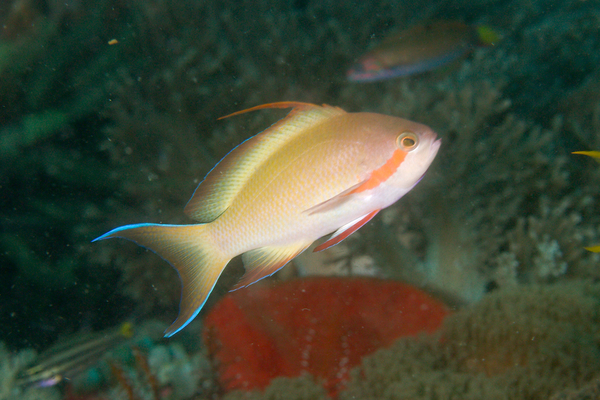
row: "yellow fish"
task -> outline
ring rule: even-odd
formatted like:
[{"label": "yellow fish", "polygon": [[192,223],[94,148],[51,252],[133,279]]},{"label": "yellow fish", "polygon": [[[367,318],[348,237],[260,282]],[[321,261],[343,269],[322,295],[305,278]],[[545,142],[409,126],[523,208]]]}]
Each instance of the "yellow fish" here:
[{"label": "yellow fish", "polygon": [[182,284],[182,292],[179,316],[164,334],[169,337],[181,330],[199,313],[225,267],[233,257],[241,254],[246,272],[234,289],[242,288],[274,273],[324,235],[335,232],[329,239],[314,250],[319,251],[338,243],[365,224],[382,209],[394,203],[418,183],[437,154],[441,142],[429,127],[403,119],[374,113],[348,113],[337,107],[294,102],[278,102],[254,107],[228,116],[269,108],[293,108],[288,115],[266,130],[237,146],[216,165],[199,185],[183,211],[201,224],[188,225],[137,224],[119,227],[94,240],[119,237],[131,240],[156,252],[178,271]]},{"label": "yellow fish", "polygon": [[576,152],[572,152],[572,154],[576,154],[585,155],[589,156],[595,159],[596,159],[596,161],[600,162],[600,151],[574,151]]}]

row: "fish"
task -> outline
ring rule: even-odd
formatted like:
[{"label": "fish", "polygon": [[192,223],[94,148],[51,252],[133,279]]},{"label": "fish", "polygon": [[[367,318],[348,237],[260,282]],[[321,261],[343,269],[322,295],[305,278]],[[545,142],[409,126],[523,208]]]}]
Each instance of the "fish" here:
[{"label": "fish", "polygon": [[292,108],[286,116],[264,131],[243,142],[227,154],[204,178],[183,210],[199,224],[175,225],[146,223],[122,226],[94,239],[125,238],[157,253],[177,270],[182,284],[179,315],[165,333],[166,338],[180,331],[198,315],[224,269],[232,258],[241,254],[245,272],[233,290],[240,289],[273,274],[306,249],[317,239],[334,232],[328,240],[316,247],[313,251],[321,251],[338,243],[372,219],[382,209],[388,207],[412,189],[421,179],[437,154],[441,141],[432,129],[422,124],[392,116],[365,112],[349,113],[338,107],[297,102],[276,102],[257,106],[231,114],[220,119],[262,109]]},{"label": "fish", "polygon": [[600,151],[574,151],[576,152],[572,152],[572,154],[586,155],[593,158],[598,162],[600,162]]},{"label": "fish", "polygon": [[77,334],[59,342],[42,353],[34,364],[25,368],[17,374],[15,383],[19,386],[51,387],[67,379],[72,379],[82,372],[96,363],[109,351],[133,336],[134,331],[132,322],[126,322],[118,326],[100,332],[85,334]]},{"label": "fish", "polygon": [[373,82],[420,73],[435,69],[451,62],[467,54],[477,46],[494,44],[501,38],[491,27],[483,26],[471,26],[459,21],[436,21],[412,27],[384,38],[382,42],[362,56],[347,72],[347,80],[354,82]]},{"label": "fish", "polygon": [[[593,158],[598,162],[600,163],[600,151],[576,151],[571,153],[574,154],[585,155]],[[596,246],[583,247],[588,251],[596,253],[600,253],[600,245],[594,245]]]}]

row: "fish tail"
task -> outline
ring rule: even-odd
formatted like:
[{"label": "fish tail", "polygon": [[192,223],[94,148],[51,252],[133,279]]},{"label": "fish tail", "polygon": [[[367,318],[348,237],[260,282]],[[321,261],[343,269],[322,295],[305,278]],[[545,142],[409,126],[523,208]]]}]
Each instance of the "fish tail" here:
[{"label": "fish tail", "polygon": [[111,238],[124,238],[132,241],[155,252],[172,265],[178,272],[182,285],[182,291],[179,315],[173,323],[165,332],[165,337],[170,337],[182,329],[193,320],[200,311],[214,287],[219,277],[231,258],[221,253],[213,243],[208,224],[184,225],[136,224],[117,228],[99,237],[95,241]]}]

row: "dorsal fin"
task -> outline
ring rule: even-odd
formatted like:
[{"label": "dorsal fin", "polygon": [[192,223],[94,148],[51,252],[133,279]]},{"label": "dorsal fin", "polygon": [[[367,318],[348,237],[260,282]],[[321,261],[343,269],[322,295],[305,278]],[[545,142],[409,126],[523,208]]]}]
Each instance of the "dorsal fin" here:
[{"label": "dorsal fin", "polygon": [[262,132],[241,143],[226,155],[208,174],[198,187],[183,211],[189,216],[201,222],[211,222],[221,215],[230,205],[253,173],[280,148],[289,140],[305,131],[309,127],[314,126],[336,115],[346,113],[342,109],[326,105],[320,106],[308,103],[292,102],[279,102],[261,105],[233,113],[219,119],[257,110],[271,108],[293,108],[289,114]]}]

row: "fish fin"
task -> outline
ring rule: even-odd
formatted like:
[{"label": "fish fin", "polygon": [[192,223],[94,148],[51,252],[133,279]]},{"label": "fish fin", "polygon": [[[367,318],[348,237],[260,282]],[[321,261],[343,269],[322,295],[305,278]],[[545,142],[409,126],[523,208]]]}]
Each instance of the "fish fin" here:
[{"label": "fish fin", "polygon": [[596,245],[598,246],[586,247],[585,248],[585,249],[591,252],[599,253],[600,251],[600,245]]},{"label": "fish fin", "polygon": [[267,246],[249,251],[243,254],[242,258],[246,271],[241,279],[231,290],[233,291],[250,285],[258,281],[275,273],[290,261],[309,247],[312,242],[303,242],[290,245],[282,246]]},{"label": "fish fin", "polygon": [[[312,108],[321,108],[321,106],[316,105],[311,103],[297,102],[275,102],[256,106],[246,109],[235,112],[221,117],[217,119],[220,120],[250,112],[265,109],[280,108],[278,109],[293,108],[295,112],[295,110],[300,110]],[[335,109],[344,113],[342,109],[324,104],[322,108],[331,108]]]},{"label": "fish fin", "polygon": [[310,215],[318,213],[325,212],[329,211],[338,207],[351,198],[347,196],[355,191],[367,182],[369,180],[364,180],[354,185],[340,193],[316,205],[304,210],[304,212]]},{"label": "fish fin", "polygon": [[331,210],[339,206],[349,199],[351,194],[359,193],[373,189],[377,187],[388,179],[393,175],[404,161],[406,156],[407,152],[399,149],[396,149],[385,163],[371,172],[367,178],[331,198],[304,211],[310,215]]},{"label": "fish fin", "polygon": [[576,151],[571,153],[574,154],[587,155],[587,156],[595,158],[596,160],[600,162],[600,151]]},{"label": "fish fin", "polygon": [[200,311],[214,287],[219,277],[231,258],[220,253],[212,243],[206,224],[188,225],[136,224],[124,226],[113,230],[99,237],[95,241],[111,238],[124,238],[132,241],[155,252],[174,267],[178,272],[182,285],[182,290],[179,315],[173,323],[165,332],[165,337],[170,337],[182,329],[193,320]]},{"label": "fish fin", "polygon": [[314,248],[313,252],[318,252],[329,248],[339,243],[345,239],[364,225],[372,219],[380,210],[375,210],[343,226],[336,231],[328,240],[318,246]]},{"label": "fish fin", "polygon": [[303,133],[308,128],[319,124],[333,116],[346,113],[339,108],[325,105],[319,106],[307,103],[283,102],[262,105],[238,112],[229,116],[251,111],[268,108],[293,108],[289,114],[264,131],[243,142],[227,154],[208,174],[197,188],[194,194],[184,209],[185,213],[196,220],[204,223],[211,222],[221,215],[233,202],[238,194],[243,188],[252,174],[269,159],[271,155],[287,143],[290,139]]}]

